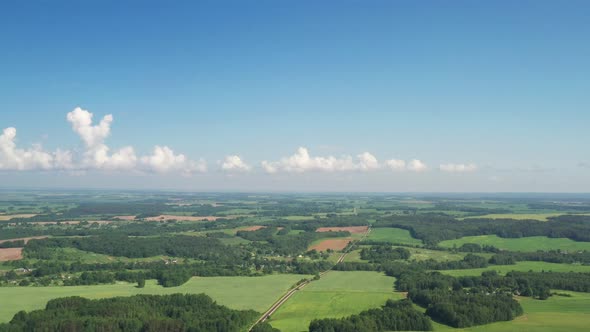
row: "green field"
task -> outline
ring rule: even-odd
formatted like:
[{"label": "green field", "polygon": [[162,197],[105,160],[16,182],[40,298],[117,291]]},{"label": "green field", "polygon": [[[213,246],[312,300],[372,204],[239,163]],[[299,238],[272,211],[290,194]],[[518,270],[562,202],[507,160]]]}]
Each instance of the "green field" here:
[{"label": "green field", "polygon": [[421,245],[422,241],[411,236],[409,231],[403,229],[397,228],[373,228],[369,234],[367,239],[375,241],[382,241],[401,244],[416,245]]},{"label": "green field", "polygon": [[500,274],[504,274],[511,271],[520,271],[525,272],[530,271],[539,272],[543,271],[562,272],[590,272],[590,265],[566,264],[542,262],[522,261],[524,262],[518,262],[513,265],[495,265],[484,268],[457,270],[444,270],[439,272],[454,276],[478,276],[485,271],[495,270]]},{"label": "green field", "polygon": [[529,219],[543,221],[547,221],[548,218],[562,215],[565,213],[509,213],[505,214],[490,214],[479,216],[475,216],[463,218],[463,219],[476,218],[504,219],[508,219],[525,220]]},{"label": "green field", "polygon": [[495,235],[482,235],[480,236],[471,236],[463,237],[459,239],[443,241],[438,244],[442,247],[452,248],[454,246],[459,247],[466,243],[474,243],[482,245],[491,245],[501,249],[513,251],[532,252],[539,250],[555,250],[559,249],[563,250],[574,251],[590,250],[590,242],[578,242],[565,238],[551,238],[540,236],[517,238],[501,238]]},{"label": "green field", "polygon": [[272,316],[270,322],[272,326],[284,332],[307,331],[310,321],[317,318],[324,318],[343,317],[358,313],[364,310],[381,306],[390,298],[401,298],[401,294],[393,292],[393,283],[395,279],[376,272],[348,272],[332,271],[325,275],[321,280],[313,282],[295,294]]},{"label": "green field", "polygon": [[[78,262],[86,264],[102,264],[118,262],[144,262],[161,261],[172,257],[162,255],[142,258],[115,257],[107,255],[84,251],[74,248],[53,248],[47,249],[47,253],[50,254],[52,259],[64,262]],[[29,262],[35,262],[39,259],[29,259]],[[187,259],[190,263],[194,259]]]},{"label": "green field", "polygon": [[361,249],[356,249],[354,250],[353,250],[347,254],[344,260],[346,262],[366,262],[361,259],[360,254]]},{"label": "green field", "polygon": [[[461,219],[479,218],[502,219],[508,219],[525,220],[529,219],[543,221],[548,221],[548,218],[553,217],[560,216],[568,213],[552,212],[554,213],[517,213],[495,214],[490,214],[479,216],[472,216],[463,218]],[[583,213],[577,215],[589,215]]]},{"label": "green field", "polygon": [[590,325],[590,313],[588,309],[590,306],[590,294],[564,291],[557,291],[560,293],[567,293],[572,295],[572,297],[553,296],[546,300],[536,300],[529,298],[518,298],[524,310],[524,314],[512,321],[506,322],[500,322],[464,329],[457,329],[438,324],[435,324],[435,331],[487,331],[491,332],[502,331],[512,331],[516,332],[525,331],[558,332],[581,331],[587,331]]},{"label": "green field", "polygon": [[411,253],[410,260],[423,261],[423,260],[432,259],[438,261],[455,261],[463,259],[466,254],[464,253],[453,253],[449,251],[432,250],[420,248],[403,247]]},{"label": "green field", "polygon": [[261,312],[266,310],[284,293],[293,285],[306,276],[281,274],[258,277],[209,277],[205,278],[195,277],[183,285],[178,287],[165,288],[158,286],[154,280],[147,280],[145,288],[141,289],[132,284],[126,283],[118,283],[110,285],[54,287],[0,287],[0,322],[7,322],[20,310],[28,311],[43,308],[49,299],[71,296],[81,296],[89,298],[101,298],[142,294],[202,293],[209,295],[220,304],[226,305],[233,309],[251,309]]}]

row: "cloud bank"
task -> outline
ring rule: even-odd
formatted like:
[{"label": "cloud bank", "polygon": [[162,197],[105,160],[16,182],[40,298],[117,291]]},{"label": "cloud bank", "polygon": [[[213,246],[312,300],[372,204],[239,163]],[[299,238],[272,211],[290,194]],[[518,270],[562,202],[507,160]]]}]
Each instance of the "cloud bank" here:
[{"label": "cloud bank", "polygon": [[472,163],[468,164],[455,164],[450,163],[446,164],[441,164],[439,167],[440,170],[445,172],[462,173],[468,172],[472,172],[477,170],[477,166],[476,165]]},{"label": "cloud bank", "polygon": [[59,149],[54,152],[47,152],[41,146],[37,144],[28,149],[21,149],[16,147],[16,129],[12,127],[6,128],[0,136],[0,170],[50,170],[77,171],[96,170],[150,172],[159,173],[178,172],[184,175],[206,171],[206,165],[204,161],[192,161],[182,154],[177,154],[170,148],[166,146],[155,146],[151,155],[138,157],[133,146],[125,146],[111,153],[110,147],[106,145],[105,141],[111,134],[111,126],[114,119],[111,114],[104,116],[97,124],[93,124],[93,113],[78,107],[67,114],[66,119],[71,125],[72,129],[80,138],[83,143],[84,150],[79,156],[70,150],[63,150]]},{"label": "cloud bank", "polygon": [[234,172],[234,171],[241,172],[246,172],[251,170],[251,166],[245,163],[239,156],[235,155],[229,155],[231,156],[226,156],[224,160],[221,164],[221,168],[223,171]]},{"label": "cloud bank", "polygon": [[[114,117],[109,113],[96,122],[92,113],[79,107],[66,114],[67,121],[82,143],[82,150],[58,149],[54,151],[47,151],[39,144],[34,144],[27,148],[19,148],[16,143],[17,131],[14,127],[5,128],[0,136],[0,170],[26,171],[31,170],[52,171],[70,171],[77,173],[91,170],[161,174],[174,173],[185,175],[207,171],[207,163],[202,159],[196,161],[189,158],[184,154],[176,152],[168,146],[155,145],[149,155],[138,155],[134,147],[129,145],[116,149],[111,149],[105,141],[111,136]],[[273,161],[264,160],[256,168],[247,163],[238,155],[229,155],[217,163],[221,171],[229,173],[250,172],[258,169],[268,174],[284,173],[295,174],[310,172],[324,172],[328,173],[347,172],[401,172],[405,171],[419,173],[430,171],[430,167],[424,162],[418,159],[409,160],[397,159],[378,160],[376,156],[366,151],[355,156],[347,155],[336,157],[331,155],[325,156],[313,156],[306,147],[299,147],[292,155]],[[477,168],[476,164],[449,163],[439,165],[438,170],[452,173],[475,172]]]},{"label": "cloud bank", "polygon": [[337,172],[355,171],[366,172],[389,169],[395,171],[407,171],[420,172],[425,171],[429,168],[422,161],[415,159],[407,163],[403,160],[392,159],[381,162],[372,154],[368,152],[364,152],[356,156],[356,158],[349,156],[336,157],[332,156],[311,156],[307,148],[301,146],[294,154],[288,157],[284,157],[277,161],[262,161],[261,166],[264,171],[271,174],[282,172],[291,173],[301,173],[310,171]]}]

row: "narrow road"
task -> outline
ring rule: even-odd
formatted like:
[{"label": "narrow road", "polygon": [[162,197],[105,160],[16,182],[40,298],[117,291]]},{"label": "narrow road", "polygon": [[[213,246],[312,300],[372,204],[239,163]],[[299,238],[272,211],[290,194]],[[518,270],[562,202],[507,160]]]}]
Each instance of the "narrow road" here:
[{"label": "narrow road", "polygon": [[[306,286],[314,280],[306,280],[294,288],[290,290],[286,293],[277,301],[252,325],[248,331],[250,331],[258,324],[265,321],[281,307],[294,293],[300,290]],[[340,263],[343,262],[348,253],[352,251],[353,248],[356,243],[365,239],[368,235],[371,230],[370,224],[368,228],[364,234],[362,238],[356,241],[349,247],[347,251],[342,253],[335,264],[329,269],[320,273],[320,278],[329,272],[332,271],[335,266]]]}]

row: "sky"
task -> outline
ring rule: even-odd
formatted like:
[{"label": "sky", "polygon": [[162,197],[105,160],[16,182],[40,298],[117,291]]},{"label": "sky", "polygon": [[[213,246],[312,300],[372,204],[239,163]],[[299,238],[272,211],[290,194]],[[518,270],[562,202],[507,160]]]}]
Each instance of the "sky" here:
[{"label": "sky", "polygon": [[0,188],[87,188],[215,191],[512,192],[590,192],[590,20],[590,1],[265,1],[5,1],[0,6],[0,133]]}]

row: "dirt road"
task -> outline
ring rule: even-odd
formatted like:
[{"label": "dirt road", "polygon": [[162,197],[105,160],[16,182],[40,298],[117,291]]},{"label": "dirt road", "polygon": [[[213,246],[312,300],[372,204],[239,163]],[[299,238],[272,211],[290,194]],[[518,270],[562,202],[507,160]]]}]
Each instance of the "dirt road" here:
[{"label": "dirt road", "polygon": [[[306,286],[314,280],[306,280],[294,288],[290,290],[285,294],[277,301],[252,325],[249,331],[251,331],[253,327],[260,323],[265,321],[273,314],[296,292],[300,290]],[[320,278],[329,272],[333,270],[334,266],[342,262],[358,241],[362,241],[367,237],[371,230],[370,225],[363,236],[360,240],[356,241],[351,245],[347,251],[342,253],[335,264],[329,269],[320,273]]]}]

